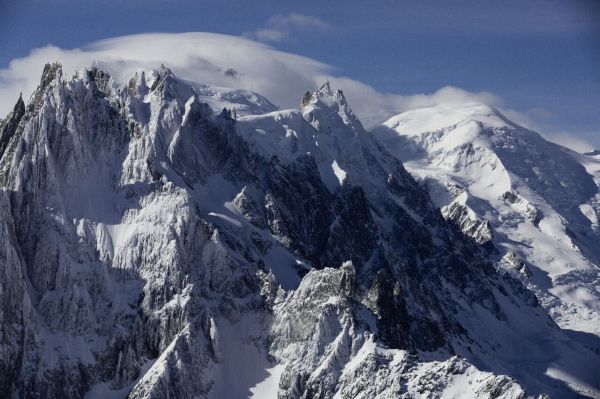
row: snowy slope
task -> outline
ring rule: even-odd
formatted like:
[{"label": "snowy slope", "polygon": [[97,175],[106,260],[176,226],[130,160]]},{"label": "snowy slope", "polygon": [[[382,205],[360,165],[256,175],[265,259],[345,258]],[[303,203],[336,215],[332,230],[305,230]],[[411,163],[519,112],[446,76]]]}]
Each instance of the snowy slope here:
[{"label": "snowy slope", "polygon": [[[342,94],[326,84],[301,98],[299,110],[277,110],[261,95],[181,81],[167,68],[135,74],[126,86],[118,86],[108,74],[97,68],[84,69],[68,80],[57,63],[45,67],[39,87],[27,104],[19,99],[13,112],[0,123],[0,260],[2,268],[0,275],[0,396],[154,398],[286,397],[291,398],[462,397],[517,398],[547,394],[556,397],[599,396],[600,388],[594,371],[600,367],[597,342],[559,328],[520,281],[495,269],[496,257],[446,222],[430,196],[373,134],[365,130]],[[551,204],[567,209],[588,193],[586,184],[574,184]],[[536,221],[535,213],[516,193],[510,204]],[[460,202],[470,209],[453,211],[465,220],[479,214],[465,195]],[[485,226],[475,224],[474,230],[485,242]],[[473,131],[465,131],[462,140],[475,136]],[[504,189],[501,172],[497,190]],[[476,193],[487,193],[482,184]],[[505,263],[518,261],[505,256]]]},{"label": "snowy slope", "polygon": [[[414,175],[418,176],[428,188],[436,204],[442,208],[446,217],[455,221],[463,230],[481,243],[491,241],[499,252],[495,256],[504,258],[501,264],[511,269],[517,268],[517,276],[537,293],[542,303],[560,325],[569,329],[600,334],[600,293],[597,289],[600,278],[600,235],[597,222],[599,213],[598,200],[599,185],[597,159],[575,153],[543,139],[540,135],[514,124],[494,109],[478,104],[464,104],[452,106],[440,106],[409,111],[391,118],[376,129],[375,133]],[[476,229],[484,224],[491,228],[488,235]]]}]

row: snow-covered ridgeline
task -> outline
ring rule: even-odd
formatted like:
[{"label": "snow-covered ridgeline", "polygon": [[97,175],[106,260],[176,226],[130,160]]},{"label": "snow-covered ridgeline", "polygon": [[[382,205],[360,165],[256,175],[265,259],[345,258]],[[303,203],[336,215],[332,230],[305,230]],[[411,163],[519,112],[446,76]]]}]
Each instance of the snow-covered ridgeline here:
[{"label": "snow-covered ridgeline", "polygon": [[259,95],[179,81],[167,68],[136,75],[122,88],[99,68],[84,69],[71,79],[63,78],[60,65],[47,65],[39,88],[26,106],[20,102],[0,126],[0,143],[4,146],[0,162],[0,258],[4,263],[0,294],[2,329],[0,356],[0,394],[131,398],[250,396],[311,397],[461,396],[466,397],[520,397],[524,394],[598,395],[597,381],[591,373],[600,363],[597,354],[555,326],[530,292],[511,276],[497,273],[487,252],[444,220],[428,195],[381,142],[363,128],[340,91],[334,92],[327,84],[303,97],[300,110],[278,110]]}]

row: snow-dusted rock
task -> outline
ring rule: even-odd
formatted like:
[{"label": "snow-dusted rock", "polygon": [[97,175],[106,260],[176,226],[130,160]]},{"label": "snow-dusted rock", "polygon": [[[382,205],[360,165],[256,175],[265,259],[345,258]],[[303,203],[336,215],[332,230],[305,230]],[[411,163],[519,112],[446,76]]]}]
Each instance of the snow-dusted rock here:
[{"label": "snow-dusted rock", "polygon": [[[418,397],[464,396],[517,398],[547,393],[561,397],[600,392],[593,372],[600,364],[600,356],[558,328],[516,276],[495,268],[489,254],[443,217],[426,192],[351,111],[341,91],[334,92],[327,84],[303,97],[301,110],[278,110],[260,95],[181,81],[167,68],[137,74],[123,87],[98,68],[83,69],[67,80],[57,64],[45,67],[40,86],[27,105],[18,102],[13,113],[0,123],[0,262],[0,321],[0,394],[27,397],[107,397],[158,398],[279,397],[283,398]],[[491,235],[484,225],[471,226],[469,200],[453,219],[480,241]],[[514,213],[539,205],[519,192],[524,201],[509,201]],[[565,206],[588,192],[580,186],[557,202]],[[541,206],[540,230],[549,213]],[[495,199],[512,188],[502,186]]]}]

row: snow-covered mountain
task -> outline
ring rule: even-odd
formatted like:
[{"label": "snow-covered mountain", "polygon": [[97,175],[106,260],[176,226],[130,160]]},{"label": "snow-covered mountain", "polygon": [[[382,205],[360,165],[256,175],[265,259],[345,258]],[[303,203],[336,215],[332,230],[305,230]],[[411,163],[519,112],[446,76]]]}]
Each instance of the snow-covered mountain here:
[{"label": "snow-covered mountain", "polygon": [[[513,397],[545,396],[568,397],[600,395],[596,371],[600,366],[598,336],[560,329],[516,273],[505,273],[508,262],[518,263],[519,253],[502,257],[484,242],[499,243],[493,219],[468,231],[478,239],[474,241],[445,219],[433,201],[440,201],[438,190],[428,194],[397,158],[375,135],[365,130],[342,94],[326,85],[299,98],[300,109],[279,110],[257,93],[213,87],[179,80],[166,68],[137,74],[122,86],[99,68],[84,69],[67,79],[57,63],[45,67],[40,85],[26,105],[21,98],[0,125],[0,397],[260,398]],[[507,199],[544,232],[559,222],[581,222],[573,204],[597,191],[592,180],[566,182],[566,189],[531,185],[556,201],[548,205],[569,213],[557,222],[514,187]],[[445,207],[445,214],[469,221],[478,215],[466,197],[455,212]],[[583,258],[595,256],[594,238],[575,234]],[[573,179],[585,172],[576,161],[564,167]],[[547,160],[541,147],[536,162]],[[587,169],[598,168],[591,157]],[[547,182],[563,182],[552,174]],[[570,161],[575,156],[556,150]]]},{"label": "snow-covered mountain", "polygon": [[481,244],[492,243],[495,257],[502,258],[501,264],[536,293],[541,302],[561,327],[600,335],[600,232],[598,221],[600,214],[600,159],[591,155],[582,155],[547,141],[538,134],[513,123],[496,110],[476,103],[450,106],[440,106],[409,111],[391,118],[373,131],[386,144],[392,153],[402,159],[408,170],[423,182],[447,219],[454,221],[465,232]]}]

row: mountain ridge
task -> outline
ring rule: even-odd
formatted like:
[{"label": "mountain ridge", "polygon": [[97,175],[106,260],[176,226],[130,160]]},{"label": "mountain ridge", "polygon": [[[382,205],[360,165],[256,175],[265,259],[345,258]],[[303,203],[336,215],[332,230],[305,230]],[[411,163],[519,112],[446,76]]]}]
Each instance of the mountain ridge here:
[{"label": "mountain ridge", "polygon": [[[8,263],[1,281],[10,291],[1,290],[3,324],[13,333],[3,334],[2,351],[2,393],[27,396],[100,397],[110,394],[135,398],[214,396],[225,394],[294,397],[354,397],[360,392],[369,397],[459,394],[481,397],[519,397],[547,393],[566,396],[595,395],[599,390],[588,370],[600,363],[598,356],[560,330],[538,304],[535,296],[510,275],[497,272],[486,251],[445,221],[424,189],[352,113],[340,91],[334,93],[328,85],[315,92],[299,111],[277,111],[251,92],[226,98],[267,114],[237,116],[227,109],[214,112],[202,97],[221,96],[213,104],[225,104],[220,90],[178,80],[165,66],[153,74],[134,77],[130,85],[120,86],[98,68],[85,69],[65,80],[58,66],[49,64],[0,161],[1,180],[0,233],[6,237],[0,255]],[[567,370],[577,370],[577,379],[564,377]]]}]

